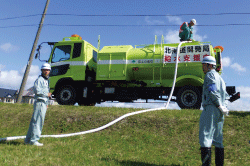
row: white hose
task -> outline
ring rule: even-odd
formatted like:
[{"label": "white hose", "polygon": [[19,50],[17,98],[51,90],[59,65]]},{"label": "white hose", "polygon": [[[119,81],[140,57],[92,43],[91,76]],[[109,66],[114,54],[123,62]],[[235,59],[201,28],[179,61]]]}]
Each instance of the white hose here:
[{"label": "white hose", "polygon": [[176,79],[177,75],[178,61],[180,50],[181,45],[184,43],[190,42],[192,41],[182,41],[184,42],[180,42],[177,48],[176,62],[175,65],[175,72],[173,84],[170,94],[170,97],[169,95],[167,103],[165,107],[167,108],[172,97],[173,92],[175,87]]},{"label": "white hose", "polygon": [[[118,118],[103,126],[93,129],[85,131],[74,133],[65,134],[55,135],[41,135],[41,137],[51,137],[56,138],[67,137],[79,135],[83,135],[84,134],[96,132],[104,129],[110,126],[127,117],[138,114],[147,112],[154,111],[158,110],[167,109],[168,106],[172,96],[174,89],[176,80],[178,64],[178,58],[180,50],[181,45],[184,43],[188,42],[189,41],[184,41],[179,44],[177,50],[176,63],[175,68],[175,72],[173,84],[170,95],[168,98],[168,100],[166,106],[164,107],[152,109],[143,110],[130,113],[128,113]],[[0,138],[0,141],[7,141],[19,139],[24,139],[27,137],[25,136],[12,136],[14,137],[10,137]]]}]

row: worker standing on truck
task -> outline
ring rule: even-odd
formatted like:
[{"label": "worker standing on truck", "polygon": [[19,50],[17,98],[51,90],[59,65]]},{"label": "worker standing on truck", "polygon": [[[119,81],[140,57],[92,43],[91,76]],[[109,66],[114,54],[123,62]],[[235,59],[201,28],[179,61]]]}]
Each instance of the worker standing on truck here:
[{"label": "worker standing on truck", "polygon": [[211,162],[211,146],[214,145],[215,147],[215,160],[216,166],[222,166],[224,163],[224,154],[223,137],[223,133],[224,115],[228,115],[228,109],[226,108],[229,97],[228,93],[226,91],[226,87],[225,83],[221,77],[218,72],[215,71],[216,65],[216,61],[214,57],[210,56],[206,56],[202,61],[203,71],[205,75],[202,97],[202,102],[203,110],[200,117],[199,136],[199,140],[201,148],[201,157],[203,166],[210,166]]},{"label": "worker standing on truck", "polygon": [[38,142],[40,138],[44,122],[45,116],[48,106],[49,97],[51,97],[51,93],[49,93],[49,76],[51,69],[51,68],[50,64],[46,63],[42,65],[41,70],[42,73],[35,82],[34,85],[35,100],[34,105],[34,111],[30,122],[29,129],[26,136],[25,140],[25,144],[29,144],[39,146],[43,146],[43,144]]},{"label": "worker standing on truck", "polygon": [[193,37],[193,26],[196,25],[196,21],[197,20],[193,19],[189,22],[191,23],[185,22],[180,26],[179,35],[181,43],[183,41],[192,41]]}]

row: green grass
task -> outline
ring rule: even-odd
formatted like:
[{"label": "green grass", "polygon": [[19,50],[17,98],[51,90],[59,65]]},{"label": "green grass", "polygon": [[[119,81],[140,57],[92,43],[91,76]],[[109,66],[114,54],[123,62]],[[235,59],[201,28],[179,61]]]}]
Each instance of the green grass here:
[{"label": "green grass", "polygon": [[[149,166],[171,166],[188,165],[192,166],[201,165],[198,135],[199,131],[199,124],[200,110],[160,110],[136,115],[126,118],[104,130],[95,133],[65,138],[41,138],[40,142],[44,143],[44,147],[37,147],[24,144],[23,140],[17,140],[0,142],[0,165],[24,165],[68,165],[113,166],[117,165],[124,166],[136,165]],[[106,124],[122,115],[131,112],[137,111],[142,109],[122,108],[84,107],[67,106],[50,106],[46,114],[45,123],[42,135],[57,134],[62,134],[83,131],[99,127]],[[250,112],[230,112],[230,116],[225,118],[224,131],[225,161],[225,165],[245,166],[250,165],[250,123]],[[17,136],[26,135],[31,117],[33,112],[33,106],[25,104],[8,104],[0,103],[0,137]],[[214,149],[213,147],[212,163],[214,166]]]}]

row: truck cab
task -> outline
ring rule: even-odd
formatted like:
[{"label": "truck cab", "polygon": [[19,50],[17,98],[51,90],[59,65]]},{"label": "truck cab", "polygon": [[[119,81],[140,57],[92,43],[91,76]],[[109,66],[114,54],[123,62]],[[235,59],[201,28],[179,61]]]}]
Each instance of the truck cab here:
[{"label": "truck cab", "polygon": [[74,104],[80,100],[82,96],[76,94],[77,91],[83,91],[83,89],[86,85],[86,82],[93,82],[95,79],[96,66],[97,54],[97,49],[89,43],[83,40],[80,36],[76,35],[72,35],[71,37],[66,37],[61,41],[55,43],[48,61],[51,65],[50,84],[50,90],[56,98],[59,104]]}]

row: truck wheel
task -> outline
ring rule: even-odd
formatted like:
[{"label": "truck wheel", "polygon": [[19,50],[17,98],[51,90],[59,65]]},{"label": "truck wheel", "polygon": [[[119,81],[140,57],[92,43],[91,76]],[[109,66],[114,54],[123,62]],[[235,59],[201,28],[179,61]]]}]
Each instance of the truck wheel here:
[{"label": "truck wheel", "polygon": [[202,101],[201,97],[201,93],[199,89],[195,87],[191,86],[183,86],[178,92],[176,98],[177,96],[177,102],[178,106],[182,109],[200,109],[201,105],[201,101]]},{"label": "truck wheel", "polygon": [[74,88],[70,85],[64,85],[66,86],[62,86],[58,91],[56,97],[57,102],[61,105],[74,105],[76,102],[76,92]]}]

